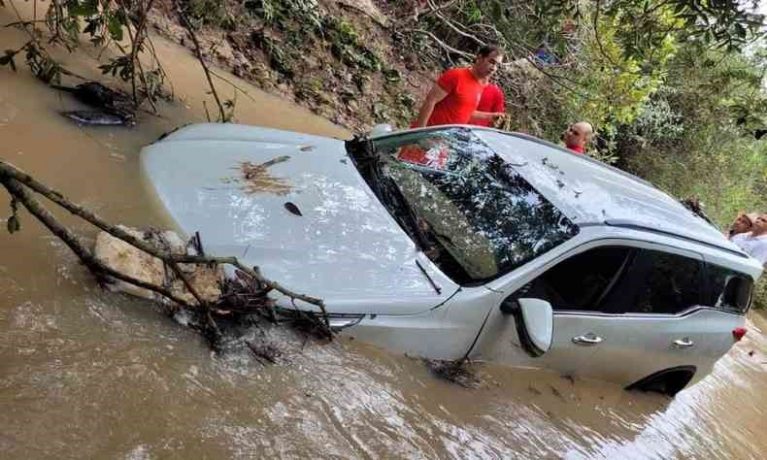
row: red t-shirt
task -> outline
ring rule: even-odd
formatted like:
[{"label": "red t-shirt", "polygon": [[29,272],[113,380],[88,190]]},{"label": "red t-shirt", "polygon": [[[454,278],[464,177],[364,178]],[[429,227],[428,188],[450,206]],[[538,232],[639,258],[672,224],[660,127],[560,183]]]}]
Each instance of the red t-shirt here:
[{"label": "red t-shirt", "polygon": [[[476,110],[483,112],[505,112],[505,99],[503,91],[496,84],[488,84],[484,89],[480,99],[480,101]],[[486,119],[481,119],[471,118],[470,124],[489,127],[491,124],[492,120]]]},{"label": "red t-shirt", "polygon": [[473,113],[477,108],[485,85],[479,82],[469,68],[455,68],[445,72],[439,77],[437,84],[449,94],[435,105],[433,112],[427,122],[427,126],[451,124],[464,124],[468,123]]},{"label": "red t-shirt", "polygon": [[577,145],[573,145],[575,146],[567,146],[567,148],[576,154],[584,154],[585,152],[585,148]]}]

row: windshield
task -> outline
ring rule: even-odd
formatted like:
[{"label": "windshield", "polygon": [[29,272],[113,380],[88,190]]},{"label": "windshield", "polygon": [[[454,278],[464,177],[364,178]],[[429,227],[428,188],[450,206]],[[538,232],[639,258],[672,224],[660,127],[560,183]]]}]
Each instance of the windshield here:
[{"label": "windshield", "polygon": [[429,258],[458,283],[467,284],[493,279],[525,263],[577,234],[578,228],[467,128],[450,128],[391,136],[375,140],[365,148],[368,162],[360,161],[360,155],[353,155],[363,175],[384,204]]}]

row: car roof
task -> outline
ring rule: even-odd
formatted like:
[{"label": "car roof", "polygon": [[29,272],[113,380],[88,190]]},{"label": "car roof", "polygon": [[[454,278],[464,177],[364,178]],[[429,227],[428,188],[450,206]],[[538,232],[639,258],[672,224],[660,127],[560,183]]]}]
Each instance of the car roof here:
[{"label": "car roof", "polygon": [[527,135],[486,129],[474,129],[477,135],[555,205],[578,225],[602,224],[668,234],[745,256],[739,248],[725,238],[721,231],[686,208],[678,201],[646,181],[586,156],[576,154],[555,145]]}]

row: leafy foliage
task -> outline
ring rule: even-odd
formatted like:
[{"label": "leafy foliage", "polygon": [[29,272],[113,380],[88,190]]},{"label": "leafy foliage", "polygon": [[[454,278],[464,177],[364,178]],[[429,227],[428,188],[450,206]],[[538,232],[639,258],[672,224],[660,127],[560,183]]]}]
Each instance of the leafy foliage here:
[{"label": "leafy foliage", "polygon": [[[151,49],[147,49],[146,17],[155,0],[139,0],[128,2],[113,0],[62,0],[51,2],[44,18],[51,34],[49,43],[60,44],[73,52],[80,44],[80,35],[85,34],[93,46],[104,47],[114,43],[120,53],[100,67],[104,74],[110,74],[132,84],[133,90],[133,100],[136,108],[146,99],[154,106],[154,101],[163,96],[162,86],[166,75],[156,58],[153,68],[143,69],[137,57],[146,50],[153,56]],[[15,56],[24,50],[27,64],[35,76],[46,83],[60,85],[62,75],[73,75],[59,64],[46,50],[47,44],[43,43],[42,36],[35,23],[20,20],[16,25],[26,30],[31,40],[18,50],[6,50],[0,61],[0,66],[8,65],[15,70]]]}]

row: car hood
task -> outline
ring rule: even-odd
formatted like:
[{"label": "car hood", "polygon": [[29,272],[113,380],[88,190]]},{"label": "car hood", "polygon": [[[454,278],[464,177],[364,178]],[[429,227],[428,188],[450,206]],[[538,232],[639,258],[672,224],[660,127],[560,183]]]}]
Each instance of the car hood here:
[{"label": "car hood", "polygon": [[178,226],[188,236],[199,230],[206,253],[221,256],[236,256],[245,264],[259,267],[265,276],[294,291],[323,298],[329,311],[347,313],[408,314],[425,310],[441,303],[458,288],[418,252],[414,244],[370,190],[348,157],[342,141],[283,131],[233,125],[196,125],[183,129],[144,149],[141,156],[143,170],[162,204]]}]

